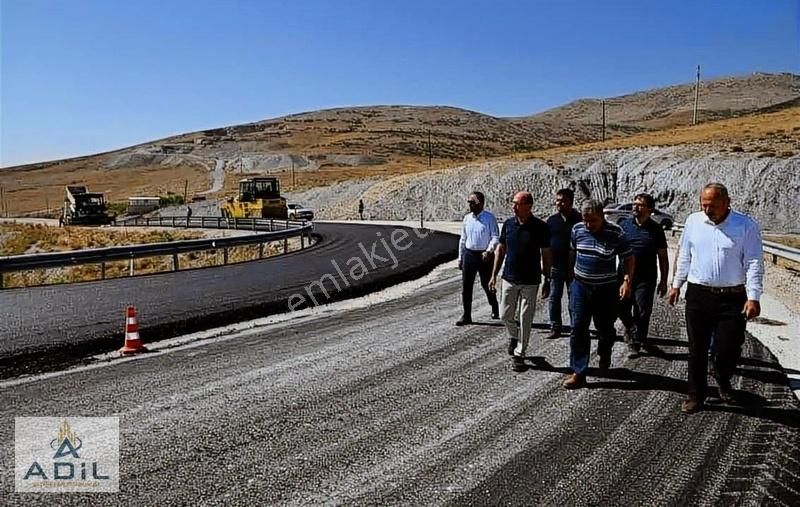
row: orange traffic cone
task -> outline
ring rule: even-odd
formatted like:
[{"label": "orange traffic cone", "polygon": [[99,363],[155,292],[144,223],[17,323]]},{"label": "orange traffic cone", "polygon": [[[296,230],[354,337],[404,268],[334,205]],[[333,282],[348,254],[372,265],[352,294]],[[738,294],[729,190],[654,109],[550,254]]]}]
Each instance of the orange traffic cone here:
[{"label": "orange traffic cone", "polygon": [[134,354],[147,351],[142,342],[139,336],[138,327],[137,315],[135,307],[128,305],[126,314],[125,335],[125,339],[124,346],[119,351],[121,354],[126,355]]}]

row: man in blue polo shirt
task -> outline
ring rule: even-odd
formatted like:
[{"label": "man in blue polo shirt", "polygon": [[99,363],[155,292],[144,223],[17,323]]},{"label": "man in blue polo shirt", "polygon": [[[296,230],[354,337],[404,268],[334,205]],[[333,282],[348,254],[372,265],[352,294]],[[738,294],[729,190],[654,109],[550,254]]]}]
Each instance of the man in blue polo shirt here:
[{"label": "man in blue polo shirt", "polygon": [[[667,292],[667,281],[669,270],[666,236],[662,227],[650,218],[655,206],[655,200],[650,194],[641,193],[635,196],[632,206],[633,217],[624,219],[619,222],[632,248],[636,268],[632,283],[632,297],[622,301],[619,307],[619,317],[625,328],[624,337],[628,347],[628,358],[638,358],[642,346],[646,346],[655,291],[662,298]],[[660,280],[657,285],[656,258],[660,272]],[[624,276],[621,265],[618,276]]]},{"label": "man in blue polo shirt", "polygon": [[549,298],[549,318],[552,331],[545,338],[552,339],[558,338],[562,331],[562,306],[563,288],[567,282],[566,277],[569,258],[571,232],[573,227],[582,220],[581,214],[573,207],[574,197],[574,191],[568,188],[562,188],[556,192],[556,204],[557,212],[549,217],[546,222],[550,233],[550,247],[552,259],[552,266],[549,280],[546,273],[542,289],[542,298]]},{"label": "man in blue polo shirt", "polygon": [[[600,370],[607,370],[610,366],[612,347],[616,336],[614,325],[617,314],[617,301],[630,296],[632,277],[634,273],[634,258],[626,238],[620,226],[605,221],[602,202],[591,200],[583,203],[581,211],[583,221],[573,227],[571,238],[571,250],[568,277],[571,281],[570,290],[571,331],[570,340],[570,366],[573,372],[563,382],[564,388],[573,389],[585,386],[591,345],[589,327],[592,319],[599,334],[598,351]],[[624,275],[621,285],[617,285],[617,256],[624,265]]]},{"label": "man in blue polo shirt", "polygon": [[[551,267],[550,244],[549,232],[545,223],[531,214],[533,199],[529,192],[517,192],[512,201],[514,216],[504,222],[494,260],[493,274],[489,285],[492,290],[496,290],[496,277],[505,258],[505,263],[502,276],[503,281],[501,295],[501,318],[507,329],[510,337],[508,351],[512,357],[512,369],[517,372],[525,371],[524,359],[531,332],[536,303],[536,297],[543,272],[549,275]],[[515,316],[518,302],[520,306],[520,319],[518,324]]]}]

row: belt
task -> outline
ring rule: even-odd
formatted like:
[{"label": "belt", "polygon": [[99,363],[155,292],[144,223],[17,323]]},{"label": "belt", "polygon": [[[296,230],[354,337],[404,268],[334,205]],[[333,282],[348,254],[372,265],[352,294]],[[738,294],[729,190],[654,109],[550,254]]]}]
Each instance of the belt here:
[{"label": "belt", "polygon": [[690,283],[689,284],[694,287],[700,290],[713,294],[741,294],[747,292],[744,285],[731,286],[723,287],[715,287],[698,284]]},{"label": "belt", "polygon": [[[467,252],[479,254],[486,252],[486,250],[480,250],[466,249]],[[490,252],[488,253],[492,253],[494,252]]]}]

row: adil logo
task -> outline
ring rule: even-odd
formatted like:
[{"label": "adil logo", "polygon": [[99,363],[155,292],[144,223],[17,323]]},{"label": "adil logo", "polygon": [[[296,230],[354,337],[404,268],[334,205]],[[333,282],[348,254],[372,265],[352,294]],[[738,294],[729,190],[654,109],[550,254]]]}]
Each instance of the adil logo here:
[{"label": "adil logo", "polygon": [[57,436],[50,444],[50,448],[57,449],[53,459],[57,459],[69,455],[75,458],[80,458],[78,451],[82,446],[82,442],[72,430],[67,421],[64,420],[59,428]]},{"label": "adil logo", "polygon": [[118,491],[119,455],[119,418],[15,418],[15,450],[17,469],[15,485],[17,491],[46,491],[57,492],[100,491],[109,492]]}]

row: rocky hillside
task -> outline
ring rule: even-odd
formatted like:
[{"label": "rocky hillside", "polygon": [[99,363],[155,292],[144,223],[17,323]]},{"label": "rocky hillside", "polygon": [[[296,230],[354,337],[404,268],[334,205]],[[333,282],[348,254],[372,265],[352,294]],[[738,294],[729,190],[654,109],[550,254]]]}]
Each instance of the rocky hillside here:
[{"label": "rocky hillside", "polygon": [[800,194],[800,156],[785,158],[766,157],[750,153],[720,153],[701,146],[603,150],[571,155],[557,166],[540,159],[514,162],[492,162],[467,165],[430,173],[402,176],[384,181],[364,182],[310,190],[291,196],[298,201],[315,203],[320,218],[355,218],[358,197],[364,200],[367,218],[386,220],[418,220],[421,209],[426,220],[458,220],[466,213],[465,198],[472,189],[482,190],[487,196],[488,206],[502,216],[510,216],[509,202],[515,192],[522,189],[532,191],[535,201],[534,213],[542,217],[552,214],[554,194],[560,187],[574,188],[578,202],[590,197],[611,202],[624,202],[640,192],[651,192],[658,201],[659,208],[674,215],[679,222],[698,208],[698,192],[703,185],[714,180],[729,186],[735,208],[754,214],[767,231],[800,232],[795,210]]}]

